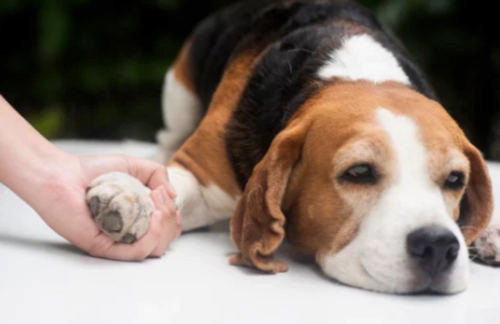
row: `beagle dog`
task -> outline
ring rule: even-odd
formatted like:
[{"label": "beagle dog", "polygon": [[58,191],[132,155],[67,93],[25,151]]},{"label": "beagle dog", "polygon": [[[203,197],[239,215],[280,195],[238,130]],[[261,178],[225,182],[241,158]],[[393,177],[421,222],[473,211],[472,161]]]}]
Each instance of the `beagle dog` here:
[{"label": "beagle dog", "polygon": [[[500,227],[495,221],[488,230],[493,211],[492,188],[486,165],[481,154],[467,139],[462,130],[439,103],[431,87],[398,41],[387,32],[370,12],[353,2],[345,0],[254,0],[241,2],[208,18],[197,27],[166,76],[163,97],[163,110],[166,128],[158,134],[162,160],[167,164],[170,180],[178,194],[177,203],[182,215],[184,232],[203,227],[231,218],[231,237],[239,252],[229,259],[231,264],[253,267],[267,273],[287,272],[288,266],[272,256],[285,239],[301,254],[313,257],[326,275],[348,285],[388,293],[409,293],[427,291],[450,294],[462,291],[467,287],[469,272],[469,246],[473,245],[477,257],[489,263],[500,262]],[[89,188],[87,199],[97,224],[117,241],[132,243],[147,231],[152,205],[148,197],[149,191],[136,180],[122,174],[109,174],[95,180]]]}]

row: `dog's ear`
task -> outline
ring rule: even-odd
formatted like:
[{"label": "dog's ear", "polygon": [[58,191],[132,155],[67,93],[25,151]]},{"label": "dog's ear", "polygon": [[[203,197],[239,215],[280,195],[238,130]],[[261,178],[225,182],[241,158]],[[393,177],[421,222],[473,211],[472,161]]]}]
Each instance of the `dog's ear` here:
[{"label": "dog's ear", "polygon": [[282,203],[294,165],[300,158],[305,138],[306,126],[297,125],[286,129],[276,137],[266,155],[255,168],[248,182],[231,222],[231,238],[241,252],[231,257],[230,263],[234,265],[241,265],[253,267],[271,273],[285,272],[289,269],[285,263],[274,260],[273,253],[283,242],[285,235],[285,217],[281,208]]},{"label": "dog's ear", "polygon": [[461,202],[459,223],[467,243],[469,245],[480,236],[490,223],[493,211],[493,206],[492,187],[491,182],[486,164],[479,150],[471,144],[467,142],[464,152],[470,163],[470,178],[463,198]]}]

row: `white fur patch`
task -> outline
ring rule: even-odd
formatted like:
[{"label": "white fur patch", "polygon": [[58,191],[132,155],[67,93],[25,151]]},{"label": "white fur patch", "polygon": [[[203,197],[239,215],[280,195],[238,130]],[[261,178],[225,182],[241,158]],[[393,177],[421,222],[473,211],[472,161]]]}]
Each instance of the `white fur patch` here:
[{"label": "white fur patch", "polygon": [[164,163],[177,151],[184,142],[196,129],[202,118],[202,106],[198,97],[187,89],[175,79],[174,70],[169,70],[166,75],[163,89],[162,100],[163,115],[165,124],[167,129],[158,132],[157,139],[162,149],[161,156],[155,159]]},{"label": "white fur patch", "polygon": [[341,47],[330,54],[330,59],[318,72],[319,77],[326,80],[336,78],[341,78],[353,81],[362,80],[372,81],[378,83],[389,81],[394,81],[409,85],[410,81],[408,77],[405,73],[392,53],[386,49],[369,35],[358,35],[347,39],[343,43]]},{"label": "white fur patch", "polygon": [[[392,182],[382,194],[379,200],[363,221],[356,237],[339,253],[326,257],[321,263],[324,272],[328,275],[350,285],[380,291],[394,293],[407,293],[429,288],[440,293],[454,293],[464,290],[467,286],[469,270],[468,253],[463,236],[445,204],[444,199],[439,187],[431,181],[426,149],[421,141],[417,125],[408,117],[396,115],[384,109],[379,109],[376,113],[376,122],[388,134],[392,148],[397,160],[394,164],[396,168],[391,176]],[[429,226],[439,226],[450,230],[458,239],[460,243],[459,256],[451,268],[433,280],[422,272],[408,254],[406,244],[407,236],[414,231]]]},{"label": "white fur patch", "polygon": [[175,167],[168,168],[169,178],[178,195],[177,204],[181,212],[183,223],[183,230],[187,231],[211,225],[223,220],[229,219],[233,215],[239,199],[235,199],[213,184],[207,187],[202,187],[192,173],[184,169]]}]

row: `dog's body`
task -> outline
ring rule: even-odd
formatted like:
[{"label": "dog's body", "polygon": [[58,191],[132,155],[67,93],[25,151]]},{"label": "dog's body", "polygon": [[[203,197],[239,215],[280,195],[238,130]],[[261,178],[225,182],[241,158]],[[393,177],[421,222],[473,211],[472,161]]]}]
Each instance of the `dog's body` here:
[{"label": "dog's body", "polygon": [[[177,192],[184,230],[196,229],[233,217],[231,227],[233,241],[241,252],[231,259],[231,263],[252,266],[271,273],[286,271],[287,265],[272,259],[272,255],[286,236],[296,249],[306,255],[314,256],[326,274],[348,284],[378,291],[405,293],[430,289],[444,294],[465,290],[468,273],[468,246],[484,232],[492,216],[491,185],[483,159],[456,124],[438,103],[432,90],[415,64],[369,12],[350,1],[330,0],[263,0],[242,2],[207,19],[197,28],[166,77],[163,101],[166,130],[159,133],[161,157],[168,166],[170,179]],[[116,179],[109,181],[114,190],[101,179],[93,185],[87,196],[96,219],[104,230],[110,232],[102,221],[121,204],[116,199]],[[493,227],[476,243],[480,256],[500,260],[498,233]],[[143,235],[145,228],[126,221],[113,235],[118,240]],[[145,196],[148,191],[129,190],[125,182],[119,192]],[[121,213],[134,213],[136,209],[119,207]]]}]

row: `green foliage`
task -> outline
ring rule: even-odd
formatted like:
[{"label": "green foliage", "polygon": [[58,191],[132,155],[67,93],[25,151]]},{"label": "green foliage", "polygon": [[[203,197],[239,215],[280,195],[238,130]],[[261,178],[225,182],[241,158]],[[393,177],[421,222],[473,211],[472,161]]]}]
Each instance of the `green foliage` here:
[{"label": "green foliage", "polygon": [[51,138],[55,136],[59,130],[63,127],[64,113],[63,109],[59,106],[49,106],[43,110],[39,113],[31,116],[31,123],[40,133],[46,137]]},{"label": "green foliage", "polygon": [[70,31],[70,26],[69,21],[70,19],[68,11],[56,0],[46,0],[40,9],[39,18],[39,33],[38,37],[39,41],[39,48],[42,60],[46,62],[54,61],[65,48],[67,44]]},{"label": "green foliage", "polygon": [[380,20],[387,26],[394,29],[397,28],[406,21],[416,14],[421,14],[429,16],[444,15],[448,14],[454,10],[454,0],[431,0],[433,1],[425,0],[388,0],[384,1],[364,1],[366,5],[373,7],[375,12]]},{"label": "green foliage", "polygon": [[156,4],[159,8],[166,9],[177,9],[180,7],[181,1],[182,0],[156,0]]}]

